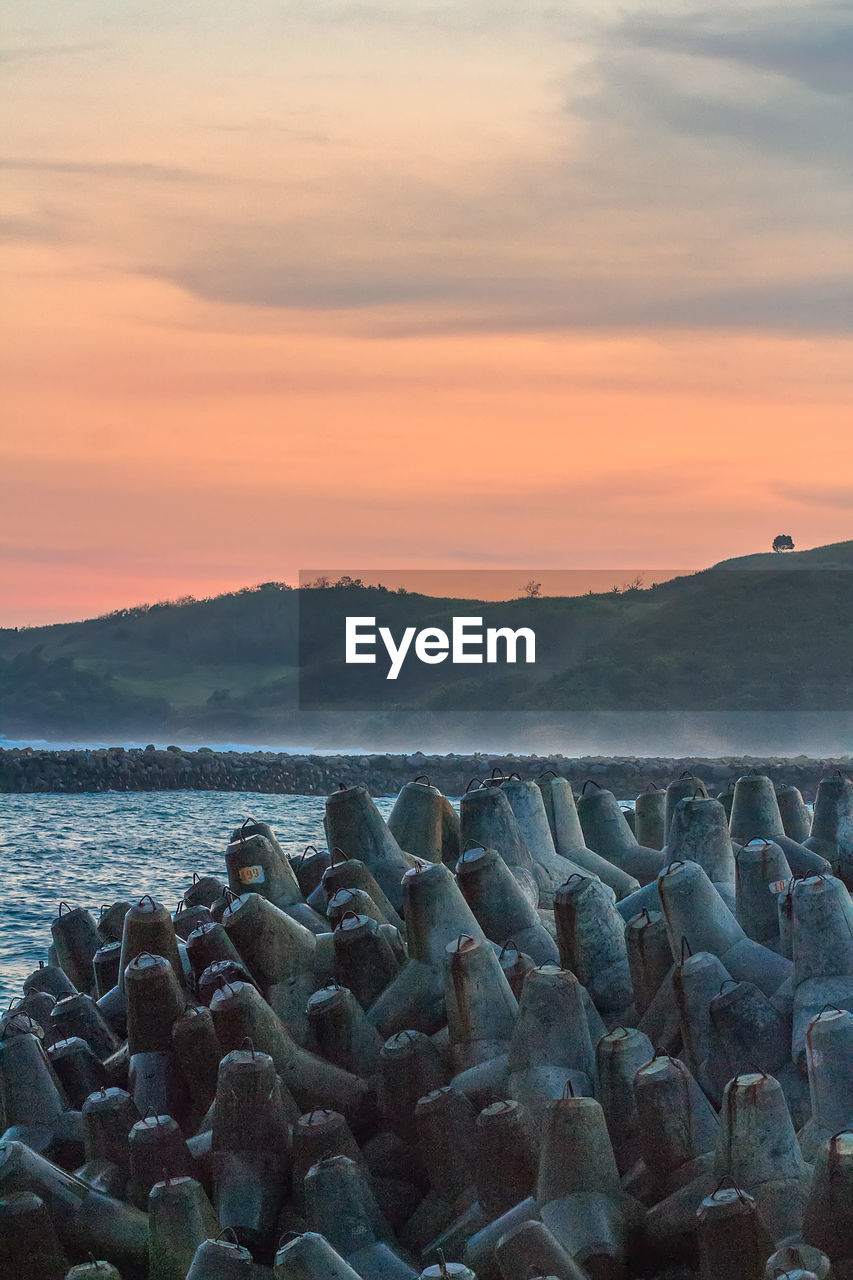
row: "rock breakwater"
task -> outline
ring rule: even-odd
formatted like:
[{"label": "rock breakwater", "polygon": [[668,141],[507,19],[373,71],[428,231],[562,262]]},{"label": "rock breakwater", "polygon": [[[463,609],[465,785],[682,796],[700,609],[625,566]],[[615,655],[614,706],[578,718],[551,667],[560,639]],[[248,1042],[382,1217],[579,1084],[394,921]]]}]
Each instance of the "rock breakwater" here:
[{"label": "rock breakwater", "polygon": [[813,798],[820,778],[836,771],[850,772],[853,756],[832,759],[760,757],[684,758],[490,754],[291,754],[284,752],[191,750],[113,747],[87,750],[0,749],[0,793],[74,793],[116,791],[208,790],[287,794],[325,795],[339,785],[366,785],[374,795],[395,795],[404,783],[423,774],[447,795],[461,795],[471,778],[497,772],[532,780],[550,768],[579,787],[589,777],[622,797],[631,797],[652,786],[664,787],[683,772],[696,773],[712,788],[722,792],[748,771],[771,775],[777,786],[795,785],[809,801]]}]

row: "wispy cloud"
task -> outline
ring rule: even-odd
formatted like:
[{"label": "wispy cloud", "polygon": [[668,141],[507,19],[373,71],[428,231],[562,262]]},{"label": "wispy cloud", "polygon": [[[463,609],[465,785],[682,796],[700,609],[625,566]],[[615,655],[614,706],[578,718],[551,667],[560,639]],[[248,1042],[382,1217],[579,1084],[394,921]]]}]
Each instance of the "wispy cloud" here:
[{"label": "wispy cloud", "polygon": [[179,166],[142,162],[112,161],[84,161],[21,156],[0,157],[0,169],[4,170],[136,181],[145,180],[176,182],[214,182],[219,183],[230,180],[219,174]]},{"label": "wispy cloud", "polygon": [[853,510],[853,485],[847,484],[813,485],[778,485],[775,491],[782,497],[799,504],[821,507],[830,507],[845,510]]}]

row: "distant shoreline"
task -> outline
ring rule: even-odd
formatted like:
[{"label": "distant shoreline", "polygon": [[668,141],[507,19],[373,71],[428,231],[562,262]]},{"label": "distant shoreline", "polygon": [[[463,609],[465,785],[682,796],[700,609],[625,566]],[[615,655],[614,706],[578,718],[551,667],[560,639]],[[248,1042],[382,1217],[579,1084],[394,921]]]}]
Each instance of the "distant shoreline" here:
[{"label": "distant shoreline", "polygon": [[701,777],[713,796],[750,771],[768,774],[777,785],[797,785],[807,800],[813,799],[820,778],[836,771],[853,773],[853,757],[805,758],[731,756],[714,758],[682,757],[585,756],[580,758],[557,755],[378,753],[326,755],[263,751],[230,751],[139,748],[47,749],[14,747],[0,750],[0,794],[14,794],[197,790],[316,795],[326,795],[341,785],[365,784],[374,795],[394,795],[404,783],[424,774],[447,795],[460,795],[473,779],[484,779],[494,771],[534,779],[549,767],[569,779],[578,790],[587,777],[623,796],[634,796],[649,786],[663,787],[686,771]]}]

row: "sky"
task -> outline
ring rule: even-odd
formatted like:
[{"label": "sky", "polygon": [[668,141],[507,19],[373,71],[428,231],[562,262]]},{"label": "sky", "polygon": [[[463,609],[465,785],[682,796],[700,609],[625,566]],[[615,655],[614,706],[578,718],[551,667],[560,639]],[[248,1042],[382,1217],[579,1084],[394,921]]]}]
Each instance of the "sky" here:
[{"label": "sky", "polygon": [[0,228],[3,423],[0,427],[0,626],[80,618],[130,604],[289,579],[305,568],[608,568],[614,565],[695,568],[768,547],[780,531],[804,547],[849,538],[853,527],[853,140],[853,7],[824,0],[700,4],[662,0],[453,0],[73,0],[7,0]]}]

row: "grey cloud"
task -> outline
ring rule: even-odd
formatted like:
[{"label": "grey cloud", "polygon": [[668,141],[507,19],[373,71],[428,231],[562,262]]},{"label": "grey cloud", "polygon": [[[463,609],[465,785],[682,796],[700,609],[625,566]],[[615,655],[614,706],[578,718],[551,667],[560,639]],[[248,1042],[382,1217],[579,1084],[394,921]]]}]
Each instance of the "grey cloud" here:
[{"label": "grey cloud", "polygon": [[[484,167],[456,185],[431,178],[429,164],[380,172],[343,154],[329,184],[282,169],[248,185],[232,222],[218,205],[186,221],[155,208],[150,211],[151,244],[122,246],[128,267],[174,283],[200,299],[284,311],[344,312],[359,331],[384,337],[423,332],[668,329],[846,334],[853,332],[853,255],[850,250],[851,171],[847,119],[834,98],[811,87],[819,65],[844,64],[848,22],[840,6],[817,0],[778,12],[765,7],[626,17],[591,39],[589,64],[573,73],[570,101],[544,122],[554,138],[550,154],[529,160],[515,143],[501,166]],[[141,201],[157,182],[230,181],[174,166],[18,158],[4,163],[42,172],[139,181]],[[319,14],[355,22],[391,13],[388,5],[326,3]],[[406,19],[445,21],[447,8],[418,3],[407,6]],[[790,67],[790,77],[752,75],[769,64]],[[531,20],[553,14],[552,6],[533,5]],[[511,5],[502,2],[495,12],[509,22]],[[476,2],[485,24],[487,5]]]},{"label": "grey cloud", "polygon": [[36,217],[26,217],[0,216],[0,242],[13,243],[52,243],[62,239],[58,225],[48,220]]},{"label": "grey cloud", "polygon": [[626,44],[739,63],[747,67],[789,77],[823,94],[853,96],[853,10],[848,3],[822,3],[818,0],[807,5],[753,9],[742,6],[709,10],[699,14],[630,15],[622,22],[620,36]]}]

